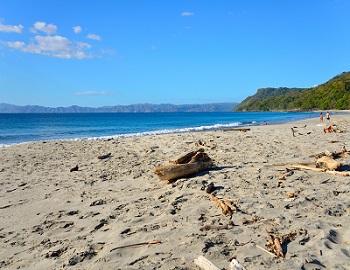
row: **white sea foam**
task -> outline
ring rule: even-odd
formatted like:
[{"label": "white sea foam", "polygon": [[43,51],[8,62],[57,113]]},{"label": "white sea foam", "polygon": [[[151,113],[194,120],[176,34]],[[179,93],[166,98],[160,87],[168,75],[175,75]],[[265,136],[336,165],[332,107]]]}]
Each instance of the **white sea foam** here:
[{"label": "white sea foam", "polygon": [[[236,127],[243,126],[242,123],[236,122],[235,123],[225,124],[218,124],[206,126],[190,127],[186,128],[168,129],[149,131],[134,133],[122,134],[118,134],[107,136],[91,137],[85,138],[81,138],[67,139],[71,141],[92,140],[107,140],[121,138],[140,137],[145,136],[149,136],[165,134],[183,133],[190,132],[202,131],[211,130],[216,130],[221,129],[232,128]],[[257,122],[253,122],[249,123],[244,125],[244,126],[248,126],[253,125]]]},{"label": "white sea foam", "polygon": [[10,146],[23,144],[28,143],[30,142],[21,142],[19,143],[14,143],[4,144],[0,144],[0,148],[10,147]]},{"label": "white sea foam", "polygon": [[[200,131],[213,130],[232,128],[242,126],[254,125],[257,122],[252,122],[245,124],[238,122],[226,124],[218,124],[203,126],[193,127],[181,128],[171,129],[167,129],[148,131],[133,133],[128,133],[111,135],[105,136],[83,137],[72,138],[68,138],[48,139],[42,141],[76,141],[97,140],[95,141],[102,140],[107,140],[121,138],[140,137],[145,136],[149,136],[165,134],[183,133]],[[28,143],[30,142],[20,142],[22,143],[0,144],[0,148],[3,147],[7,147],[20,144]]]}]

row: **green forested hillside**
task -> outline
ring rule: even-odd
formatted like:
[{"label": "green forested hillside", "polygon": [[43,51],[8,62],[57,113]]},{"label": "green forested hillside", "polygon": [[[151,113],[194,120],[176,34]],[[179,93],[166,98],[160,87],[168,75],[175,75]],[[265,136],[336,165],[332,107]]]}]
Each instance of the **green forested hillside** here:
[{"label": "green forested hillside", "polygon": [[323,84],[312,88],[267,88],[259,89],[256,94],[247,98],[234,109],[236,111],[273,111],[296,110],[316,110],[339,109],[350,109],[350,72],[343,72],[343,73],[335,77]]}]

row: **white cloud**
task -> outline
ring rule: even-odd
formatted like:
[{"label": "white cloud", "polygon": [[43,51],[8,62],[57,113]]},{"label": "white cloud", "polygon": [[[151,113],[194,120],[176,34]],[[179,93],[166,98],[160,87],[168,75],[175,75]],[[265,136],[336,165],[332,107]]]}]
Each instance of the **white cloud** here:
[{"label": "white cloud", "polygon": [[[25,53],[37,54],[52,57],[67,59],[84,59],[88,58],[103,57],[100,55],[108,53],[113,54],[115,53],[111,50],[105,52],[100,49],[92,52],[92,46],[88,42],[74,41],[67,38],[67,37],[56,34],[58,27],[53,24],[48,24],[45,22],[38,21],[34,23],[32,28],[30,28],[30,33],[37,33],[32,36],[30,40],[26,41],[13,40],[8,42],[2,41],[0,39],[0,45],[5,46],[13,51],[19,51]],[[3,24],[3,19],[0,18],[0,32],[12,32],[21,33],[25,27],[21,25],[13,26],[15,25],[7,25]],[[101,40],[100,36],[94,34],[90,34],[86,37],[93,40]],[[75,26],[71,28],[76,33],[82,32],[81,26]]]},{"label": "white cloud", "polygon": [[49,35],[56,33],[58,27],[52,24],[47,24],[44,22],[35,22],[34,24],[34,28],[33,26],[32,30],[35,34],[37,31],[41,31]]},{"label": "white cloud", "polygon": [[6,42],[5,44],[9,47],[15,49],[22,50],[25,46],[26,48],[26,44],[24,42],[16,41],[14,42]]},{"label": "white cloud", "polygon": [[40,49],[46,51],[69,51],[71,47],[72,43],[66,38],[61,36],[35,36],[35,40],[36,40]]},{"label": "white cloud", "polygon": [[4,20],[0,19],[0,32],[9,32],[7,33],[13,32],[18,33],[22,33],[22,32],[24,28],[24,26],[22,25],[5,25],[1,22]]},{"label": "white cloud", "polygon": [[192,16],[195,14],[193,12],[189,12],[185,11],[187,12],[182,12],[181,16]]},{"label": "white cloud", "polygon": [[107,49],[101,49],[101,53],[104,54],[115,55],[116,53],[116,51],[115,50]]},{"label": "white cloud", "polygon": [[75,95],[80,96],[101,96],[110,95],[111,93],[112,92],[104,91],[88,91],[84,92],[79,92],[75,93]]},{"label": "white cloud", "polygon": [[73,29],[74,33],[81,33],[82,32],[82,28],[79,26],[74,26]]},{"label": "white cloud", "polygon": [[88,39],[97,40],[101,40],[101,37],[97,35],[93,34],[88,34],[87,37]]},{"label": "white cloud", "polygon": [[81,42],[76,42],[77,46],[80,46],[78,47],[82,49],[85,48],[91,48],[91,45],[87,43]]},{"label": "white cloud", "polygon": [[39,54],[53,57],[69,59],[73,58],[82,59],[89,58],[93,57],[85,52],[81,49],[90,45],[86,43],[74,44],[66,38],[61,36],[42,36],[38,35],[34,37],[34,42],[27,44],[23,42],[18,41],[12,42],[7,42],[6,44],[8,47],[28,53]]}]

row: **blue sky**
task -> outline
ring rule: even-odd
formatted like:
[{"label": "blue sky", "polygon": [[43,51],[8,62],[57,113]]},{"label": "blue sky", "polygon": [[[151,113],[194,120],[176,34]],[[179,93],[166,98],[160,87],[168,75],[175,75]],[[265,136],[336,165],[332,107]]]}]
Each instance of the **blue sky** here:
[{"label": "blue sky", "polygon": [[239,102],[263,87],[311,87],[324,82],[342,72],[350,70],[350,0],[238,0],[234,1],[166,0],[101,0],[97,1],[75,0],[0,0],[0,102],[21,105],[39,105],[53,107],[76,105],[93,107],[147,103],[161,103],[184,104],[222,102]]}]

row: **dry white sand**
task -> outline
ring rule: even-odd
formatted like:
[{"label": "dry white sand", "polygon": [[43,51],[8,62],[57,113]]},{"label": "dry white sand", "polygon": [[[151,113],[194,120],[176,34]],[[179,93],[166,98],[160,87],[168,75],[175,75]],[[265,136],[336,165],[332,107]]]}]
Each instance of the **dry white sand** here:
[{"label": "dry white sand", "polygon": [[[294,162],[315,162],[314,155],[325,151],[338,151],[343,145],[350,148],[350,123],[347,116],[335,115],[331,122],[345,133],[323,134],[323,128],[330,123],[320,123],[314,119],[278,125],[256,126],[247,132],[227,131],[213,131],[119,139],[104,141],[55,141],[28,143],[0,149],[1,162],[0,167],[0,269],[198,269],[193,260],[199,256],[204,256],[222,269],[228,267],[230,258],[235,258],[248,269],[350,269],[350,177],[333,176],[322,172],[295,170],[284,176],[280,174]],[[167,164],[169,160],[195,148],[195,143],[200,140],[213,147],[205,147],[206,152],[215,162],[216,167],[191,177],[180,179],[168,185],[153,173],[155,167]],[[285,257],[276,258],[255,246],[265,247],[267,234],[265,228],[281,236],[302,229],[308,231],[283,246]],[[236,202],[238,209],[231,217],[223,215],[203,189],[210,181],[216,185],[216,197],[232,199]],[[200,231],[203,225],[226,225],[231,219],[236,225],[225,230]],[[345,169],[349,169],[350,157],[340,159]],[[127,246],[151,241],[158,240],[158,244]],[[112,157],[101,160],[96,157],[110,152]],[[254,216],[255,222],[243,225],[242,219],[251,220]],[[295,192],[295,198],[289,198],[285,192]],[[265,166],[277,163],[289,163],[284,166]],[[297,127],[294,138],[290,127]],[[76,164],[80,170],[69,172]]]}]

